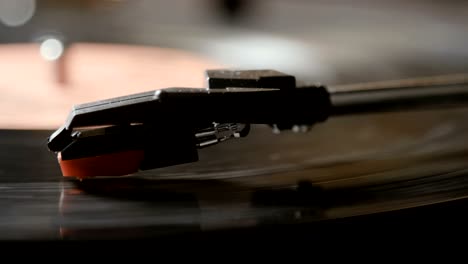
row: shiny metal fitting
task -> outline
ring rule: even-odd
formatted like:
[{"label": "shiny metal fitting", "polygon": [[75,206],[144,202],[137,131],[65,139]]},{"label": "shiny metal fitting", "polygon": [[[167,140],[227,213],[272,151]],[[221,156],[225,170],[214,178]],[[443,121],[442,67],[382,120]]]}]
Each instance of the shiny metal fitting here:
[{"label": "shiny metal fitting", "polygon": [[233,138],[237,138],[241,137],[242,132],[247,128],[247,124],[235,123],[222,123],[224,124],[213,123],[213,126],[205,129],[201,130],[195,134],[197,141],[197,147],[201,148],[213,145],[227,140]]}]

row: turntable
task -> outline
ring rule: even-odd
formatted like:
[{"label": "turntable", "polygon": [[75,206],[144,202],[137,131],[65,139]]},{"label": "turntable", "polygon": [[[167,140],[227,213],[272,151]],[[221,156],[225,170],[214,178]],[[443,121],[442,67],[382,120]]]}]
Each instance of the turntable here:
[{"label": "turntable", "polygon": [[[389,237],[408,234],[426,237],[442,229],[444,235],[454,235],[447,228],[457,226],[457,234],[462,235],[468,188],[467,93],[466,40],[461,33],[467,25],[452,14],[463,11],[461,2],[442,4],[412,3],[374,4],[359,0],[353,7],[339,0],[329,4],[298,1],[255,1],[245,7],[229,11],[229,20],[215,11],[213,6],[194,5],[191,1],[180,1],[179,5],[155,1],[146,5],[125,1],[93,5],[63,4],[59,1],[45,1],[36,5],[34,16],[22,25],[0,27],[1,44],[0,81],[0,146],[0,240],[84,240],[152,238],[161,241],[183,241],[194,238],[289,241],[299,237],[319,241],[363,236],[369,231],[368,238]],[[139,146],[159,151],[150,160],[160,163],[132,173],[100,171],[91,177],[77,179],[76,171],[64,171],[56,152],[69,160],[92,156],[98,151],[134,146],[136,140]],[[102,145],[108,138],[101,137],[73,150],[62,151],[72,139],[112,135],[108,120],[114,125],[124,123],[136,126],[152,121],[163,126],[142,135],[136,130],[117,130],[119,136]],[[239,84],[216,71],[210,74],[222,83],[206,83],[206,69],[240,68],[230,74],[250,73]],[[148,108],[121,108],[125,101],[147,106],[162,98],[169,101],[164,111],[147,112]],[[71,124],[101,127],[75,134],[61,132]],[[131,164],[127,156],[101,165],[107,169]],[[191,151],[181,151],[180,146],[187,146],[187,130]],[[187,87],[192,89],[172,90],[167,87]],[[431,17],[419,10],[433,10]],[[152,132],[164,133],[151,139]],[[259,69],[272,69],[276,72],[266,72]]]}]

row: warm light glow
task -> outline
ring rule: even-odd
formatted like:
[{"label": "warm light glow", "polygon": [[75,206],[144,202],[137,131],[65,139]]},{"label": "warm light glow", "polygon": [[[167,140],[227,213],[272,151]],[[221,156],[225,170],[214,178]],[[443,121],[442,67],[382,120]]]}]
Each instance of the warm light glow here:
[{"label": "warm light glow", "polygon": [[[34,43],[26,44],[10,44],[0,45],[0,71],[3,75],[0,79],[0,128],[5,129],[55,129],[64,123],[73,105],[98,100],[168,87],[204,87],[205,83],[204,70],[212,68],[222,68],[227,67],[187,51],[164,48],[126,45],[106,44],[74,43],[67,47],[58,64],[46,60],[38,53],[41,41],[38,45]],[[66,73],[66,83],[57,82],[57,68],[62,68],[58,71]]]}]

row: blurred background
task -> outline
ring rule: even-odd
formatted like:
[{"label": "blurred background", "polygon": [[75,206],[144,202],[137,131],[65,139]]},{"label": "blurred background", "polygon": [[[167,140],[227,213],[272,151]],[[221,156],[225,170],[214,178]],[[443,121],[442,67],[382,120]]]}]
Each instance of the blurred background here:
[{"label": "blurred background", "polygon": [[380,1],[358,0],[350,2],[345,0],[313,1],[293,0],[289,1],[271,0],[177,0],[170,1],[126,0],[0,0],[0,127],[20,129],[54,129],[63,122],[73,104],[172,86],[204,87],[204,69],[221,67],[274,69],[296,75],[302,81],[319,82],[329,85],[467,72],[468,38],[466,32],[468,9],[468,1]]}]

